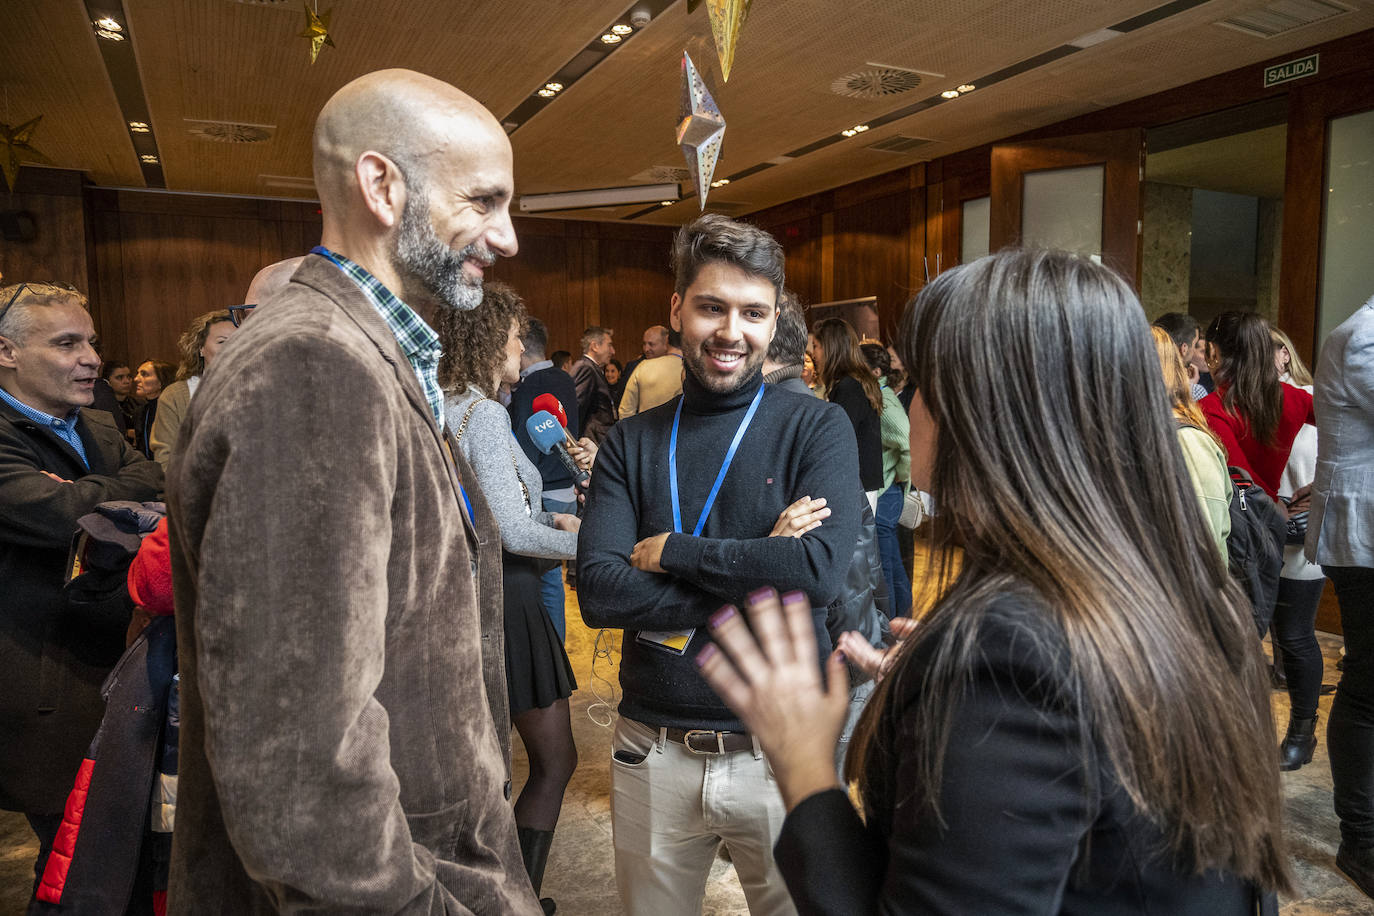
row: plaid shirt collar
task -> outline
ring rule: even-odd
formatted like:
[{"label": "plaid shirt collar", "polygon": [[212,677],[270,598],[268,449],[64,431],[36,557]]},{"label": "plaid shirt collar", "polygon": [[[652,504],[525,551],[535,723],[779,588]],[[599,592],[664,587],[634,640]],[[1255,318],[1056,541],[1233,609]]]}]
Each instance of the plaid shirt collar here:
[{"label": "plaid shirt collar", "polygon": [[392,332],[416,375],[437,423],[442,427],[444,398],[436,376],[442,352],[438,335],[420,316],[362,266],[322,246],[316,246],[311,252],[326,257],[357,285]]}]

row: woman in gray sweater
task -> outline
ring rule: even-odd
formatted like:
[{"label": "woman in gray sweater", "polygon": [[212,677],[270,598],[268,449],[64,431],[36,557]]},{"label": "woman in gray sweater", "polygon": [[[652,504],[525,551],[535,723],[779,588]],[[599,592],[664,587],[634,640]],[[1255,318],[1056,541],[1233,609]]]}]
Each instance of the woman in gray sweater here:
[{"label": "woman in gray sweater", "polygon": [[[529,777],[514,806],[520,844],[533,886],[538,891],[565,789],[578,761],[571,728],[568,698],[577,685],[565,650],[540,599],[540,576],[548,562],[575,558],[580,520],[577,516],[541,511],[541,477],[512,434],[508,412],[494,397],[502,384],[518,382],[522,347],[519,337],[527,315],[521,297],[504,284],[486,283],[482,305],[470,311],[447,311],[441,314],[439,332],[444,352],[439,375],[446,394],[446,422],[477,477],[477,481],[498,523],[502,539],[506,674],[512,721],[529,755]],[[553,912],[553,901],[546,901],[545,912]]]}]

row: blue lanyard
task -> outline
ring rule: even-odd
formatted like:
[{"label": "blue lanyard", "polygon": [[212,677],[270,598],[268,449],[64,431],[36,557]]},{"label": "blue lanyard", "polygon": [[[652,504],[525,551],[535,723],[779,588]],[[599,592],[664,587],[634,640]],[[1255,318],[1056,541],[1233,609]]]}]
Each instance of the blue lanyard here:
[{"label": "blue lanyard", "polygon": [[[764,387],[760,387],[735,433],[718,474],[708,496],[693,532],[693,536],[700,536],[726,475],[744,435],[754,416],[762,398]],[[671,501],[675,533],[682,533],[681,511],[680,507],[676,455],[679,424],[682,408],[681,398],[676,409],[670,439],[669,462]]]}]

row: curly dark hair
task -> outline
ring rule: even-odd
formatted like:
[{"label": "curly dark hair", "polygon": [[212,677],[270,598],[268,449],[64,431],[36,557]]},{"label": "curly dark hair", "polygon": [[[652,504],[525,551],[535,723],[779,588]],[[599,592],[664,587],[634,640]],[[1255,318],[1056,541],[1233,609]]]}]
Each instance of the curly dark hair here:
[{"label": "curly dark hair", "polygon": [[505,349],[512,322],[517,325],[517,333],[523,333],[527,317],[524,301],[514,289],[504,283],[489,281],[484,284],[482,304],[470,310],[444,309],[440,311],[437,330],[443,352],[438,371],[438,381],[446,393],[460,394],[474,386],[490,398],[496,394],[493,384],[505,356]]}]

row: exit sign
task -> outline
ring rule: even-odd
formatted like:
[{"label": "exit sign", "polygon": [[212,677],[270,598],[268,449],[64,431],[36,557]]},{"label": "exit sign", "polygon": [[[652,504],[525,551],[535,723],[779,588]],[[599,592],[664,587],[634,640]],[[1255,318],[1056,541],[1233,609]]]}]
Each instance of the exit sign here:
[{"label": "exit sign", "polygon": [[1263,87],[1267,88],[1283,83],[1298,79],[1315,75],[1318,71],[1318,61],[1319,55],[1314,53],[1308,56],[1265,68],[1263,78]]}]

